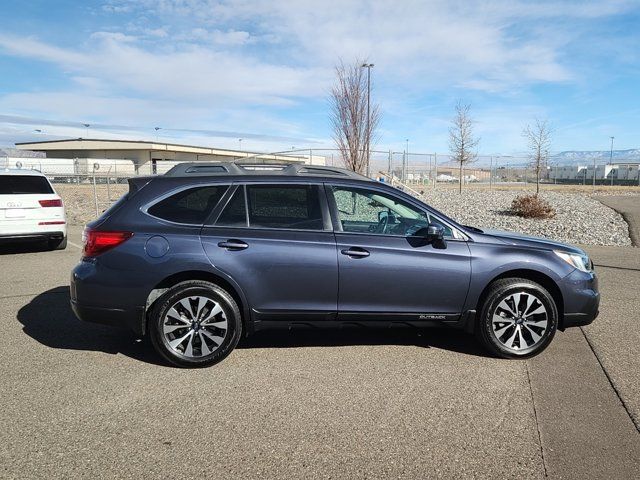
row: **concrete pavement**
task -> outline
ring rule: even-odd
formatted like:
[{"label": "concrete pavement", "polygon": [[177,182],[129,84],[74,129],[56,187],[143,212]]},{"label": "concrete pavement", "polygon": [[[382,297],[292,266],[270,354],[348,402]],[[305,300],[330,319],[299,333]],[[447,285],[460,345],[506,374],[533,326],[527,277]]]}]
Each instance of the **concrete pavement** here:
[{"label": "concrete pavement", "polygon": [[[266,332],[247,340],[222,364],[205,370],[178,370],[163,365],[148,344],[123,331],[77,321],[68,307],[68,274],[80,253],[73,245],[63,252],[30,252],[0,255],[0,322],[3,332],[2,362],[4,367],[0,382],[0,478],[56,478],[91,477],[152,478],[175,476],[298,478],[544,478],[637,478],[639,471],[640,437],[579,328],[558,334],[545,354],[528,361],[505,361],[487,357],[470,336],[450,331],[406,331]],[[627,272],[612,269],[603,279],[603,288],[614,290],[626,284]],[[603,351],[603,365],[616,365],[616,351],[609,353],[606,327],[594,344]],[[618,315],[602,312],[607,323],[628,312],[622,303]],[[71,239],[78,244],[80,229],[73,229]]]}]

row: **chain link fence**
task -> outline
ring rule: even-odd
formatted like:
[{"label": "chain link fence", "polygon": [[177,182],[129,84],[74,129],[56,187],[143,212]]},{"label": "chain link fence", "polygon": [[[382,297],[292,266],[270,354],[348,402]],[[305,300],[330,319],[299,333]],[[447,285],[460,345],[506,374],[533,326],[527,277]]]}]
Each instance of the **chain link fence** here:
[{"label": "chain link fence", "polygon": [[[370,177],[419,194],[430,188],[454,188],[462,177],[465,188],[493,188],[506,187],[525,188],[536,181],[536,173],[527,157],[478,155],[476,161],[463,166],[462,173],[449,154],[372,150],[370,154]],[[167,160],[150,161],[138,166],[133,160],[100,158],[28,158],[0,157],[0,168],[15,168],[34,169],[43,173],[50,179],[65,202],[70,223],[84,223],[95,218],[128,190],[127,180],[135,176],[164,174],[174,166],[184,162]],[[639,164],[633,162],[616,164],[566,165],[552,161],[541,171],[540,180],[543,185],[626,186],[640,186]],[[295,161],[303,160],[310,163],[344,167],[338,149],[293,149],[279,154],[290,154]],[[240,158],[235,160],[253,163],[262,163],[258,158]]]}]

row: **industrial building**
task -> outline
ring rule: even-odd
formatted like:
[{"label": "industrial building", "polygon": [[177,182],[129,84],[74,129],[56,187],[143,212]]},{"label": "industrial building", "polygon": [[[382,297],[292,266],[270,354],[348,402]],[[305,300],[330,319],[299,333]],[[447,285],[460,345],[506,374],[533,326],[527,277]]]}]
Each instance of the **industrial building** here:
[{"label": "industrial building", "polygon": [[[16,149],[40,152],[46,155],[44,159],[29,158],[16,160],[26,167],[33,167],[45,172],[48,168],[52,174],[61,172],[85,175],[94,173],[103,174],[107,172],[111,175],[162,174],[179,162],[209,161],[224,162],[230,161],[256,163],[302,163],[324,165],[326,157],[303,153],[269,154],[227,149],[145,141],[123,140],[85,139],[74,139],[16,143]],[[67,172],[70,168],[74,172]]]},{"label": "industrial building", "polygon": [[[640,163],[636,162],[627,162],[602,165],[595,165],[595,181],[598,183],[608,182],[612,181],[618,184],[640,184]],[[593,182],[594,178],[594,165],[574,165],[564,166],[556,165],[549,167],[549,179],[557,183],[566,183]]]}]

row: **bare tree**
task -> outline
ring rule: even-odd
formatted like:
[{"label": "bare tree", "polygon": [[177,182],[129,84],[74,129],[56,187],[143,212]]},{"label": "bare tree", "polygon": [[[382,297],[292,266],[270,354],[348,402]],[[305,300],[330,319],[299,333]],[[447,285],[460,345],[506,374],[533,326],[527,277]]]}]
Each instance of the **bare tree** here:
[{"label": "bare tree", "polygon": [[376,132],[380,118],[380,112],[377,104],[370,104],[370,121],[367,121],[367,77],[362,66],[365,62],[357,61],[346,66],[342,61],[335,69],[336,75],[336,82],[331,91],[329,100],[330,104],[330,116],[333,132],[333,137],[340,152],[342,160],[347,168],[359,173],[365,173],[368,163],[367,153],[376,139]]},{"label": "bare tree", "polygon": [[470,116],[470,105],[457,101],[455,108],[455,115],[452,121],[452,125],[449,130],[449,146],[452,156],[452,160],[459,163],[459,191],[462,192],[464,165],[472,162],[476,160],[477,156],[475,149],[478,145],[479,139],[474,137],[473,130],[473,121]]},{"label": "bare tree", "polygon": [[551,143],[551,129],[547,120],[536,119],[534,125],[527,125],[523,130],[522,134],[527,141],[530,153],[531,165],[534,168],[536,176],[536,194],[539,193],[541,173],[545,170],[547,165]]}]

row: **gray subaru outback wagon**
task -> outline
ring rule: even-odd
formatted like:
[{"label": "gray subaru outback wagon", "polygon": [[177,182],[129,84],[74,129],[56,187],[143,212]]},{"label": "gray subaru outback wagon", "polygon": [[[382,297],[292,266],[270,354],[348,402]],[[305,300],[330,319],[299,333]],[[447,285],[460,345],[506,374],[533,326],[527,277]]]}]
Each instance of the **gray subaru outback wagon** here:
[{"label": "gray subaru outback wagon", "polygon": [[236,346],[241,337],[261,329],[301,324],[317,327],[351,324],[384,327],[397,325],[457,327],[475,335],[491,354],[506,358],[526,358],[545,350],[558,329],[591,323],[598,313],[599,295],[592,262],[581,249],[549,240],[464,226],[400,190],[343,169],[305,165],[255,165],[227,163],[183,163],[161,176],[131,178],[128,193],[85,229],[83,256],[71,274],[71,305],[81,320],[128,327],[139,335],[147,335],[160,355],[176,366],[207,366],[223,360]]}]

